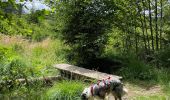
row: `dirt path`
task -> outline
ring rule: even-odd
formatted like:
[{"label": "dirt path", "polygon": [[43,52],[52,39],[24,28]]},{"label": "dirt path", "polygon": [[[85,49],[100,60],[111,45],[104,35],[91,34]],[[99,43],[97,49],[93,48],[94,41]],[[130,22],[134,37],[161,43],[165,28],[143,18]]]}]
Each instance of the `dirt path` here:
[{"label": "dirt path", "polygon": [[142,96],[146,96],[144,97],[150,96],[161,95],[165,95],[162,90],[161,86],[157,85],[152,86],[148,87],[143,86],[145,87],[139,87],[141,86],[134,85],[127,83],[126,82],[125,86],[128,90],[128,93],[125,97],[124,95],[124,100],[128,100],[134,98],[132,97]]}]

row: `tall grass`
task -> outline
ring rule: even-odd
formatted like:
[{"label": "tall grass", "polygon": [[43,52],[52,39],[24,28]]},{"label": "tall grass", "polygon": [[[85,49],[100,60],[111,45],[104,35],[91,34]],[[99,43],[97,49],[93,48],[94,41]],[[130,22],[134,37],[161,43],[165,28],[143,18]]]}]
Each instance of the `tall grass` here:
[{"label": "tall grass", "polygon": [[[33,77],[36,77],[44,75],[51,75],[56,73],[55,69],[54,71],[52,66],[53,64],[62,63],[66,63],[67,61],[65,56],[66,56],[65,50],[69,47],[64,46],[62,42],[58,39],[53,40],[49,38],[46,39],[40,42],[31,42],[26,40],[21,37],[13,36],[12,37],[10,36],[0,35],[0,45],[2,48],[2,46],[10,49],[11,52],[6,52],[10,59],[14,56],[17,55],[17,57],[26,63],[27,66],[29,66],[29,69],[33,71],[34,73]],[[14,57],[13,59],[15,59]]]},{"label": "tall grass", "polygon": [[5,81],[3,80],[8,80],[12,79],[12,84],[1,86],[3,84],[0,84],[0,99],[25,99],[34,100],[32,99],[42,100],[43,98],[42,94],[44,93],[47,88],[43,88],[43,86],[42,85],[38,83],[30,86],[29,87],[25,84],[21,86],[15,81],[15,79],[22,78],[28,78],[44,76],[53,75],[57,75],[58,71],[52,67],[53,64],[62,63],[66,63],[65,55],[66,55],[64,50],[67,49],[60,40],[57,39],[53,40],[49,38],[46,39],[40,42],[31,42],[19,36],[10,36],[0,34],[0,70],[1,68],[0,77],[0,82]]},{"label": "tall grass", "polygon": [[57,83],[51,88],[46,92],[46,99],[51,100],[81,100],[80,96],[82,91],[83,91],[84,85],[85,87],[85,84],[79,81],[64,81]]},{"label": "tall grass", "polygon": [[47,87],[43,87],[42,83],[35,83],[33,84],[29,86],[28,86],[24,84],[22,85],[18,85],[14,87],[14,88],[9,91],[7,91],[4,93],[0,92],[0,99],[3,100],[41,100],[45,99],[43,97],[44,92],[47,90]]},{"label": "tall grass", "polygon": [[12,99],[19,100],[81,100],[81,94],[84,88],[87,84],[84,83],[80,81],[68,81],[64,80],[66,81],[61,81],[57,82],[51,87],[42,87],[41,83],[38,84],[34,84],[29,87],[23,85],[19,87],[16,88],[18,89],[15,89],[9,92],[4,93],[6,94],[1,94],[0,92],[0,99],[5,100],[14,100]]},{"label": "tall grass", "polygon": [[157,81],[157,77],[158,77],[157,75],[156,68],[152,67],[153,66],[148,65],[143,62],[139,60],[137,59],[139,58],[133,57],[129,58],[127,59],[129,59],[127,63],[127,65],[126,63],[124,67],[123,65],[123,67],[120,71],[121,75],[125,78],[134,80],[132,79],[136,79],[148,81]]}]

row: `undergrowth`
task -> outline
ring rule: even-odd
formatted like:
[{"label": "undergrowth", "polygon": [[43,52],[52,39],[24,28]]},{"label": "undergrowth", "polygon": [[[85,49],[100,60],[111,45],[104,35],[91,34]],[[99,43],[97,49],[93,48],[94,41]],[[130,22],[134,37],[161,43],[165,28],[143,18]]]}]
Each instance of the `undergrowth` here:
[{"label": "undergrowth", "polygon": [[[136,56],[132,53],[128,54],[128,55],[120,53],[118,53],[115,49],[111,48],[106,48],[105,53],[102,55],[109,58],[109,59],[113,59],[113,60],[121,63],[120,69],[113,73],[114,74],[124,77],[123,78],[123,80],[128,83],[136,85],[140,87],[148,87],[156,85],[160,85],[162,89],[165,94],[166,95],[170,94],[170,69],[163,66],[160,66],[159,68],[152,64],[148,63],[147,63]],[[108,46],[110,47],[109,44]],[[152,98],[151,96],[150,98]],[[143,100],[142,98],[141,100]]]},{"label": "undergrowth", "polygon": [[46,39],[40,42],[31,42],[19,36],[12,36],[4,35],[0,34],[0,86],[0,99],[6,100],[7,99],[11,100],[12,99],[27,99],[31,100],[35,99],[40,100],[44,98],[42,95],[48,87],[45,87],[40,84],[42,83],[33,84],[29,86],[27,86],[27,84],[20,85],[16,79],[22,78],[26,78],[28,79],[45,76],[53,76],[58,75],[58,71],[52,67],[55,64],[62,63],[66,63],[65,51],[63,50],[67,49],[60,40],[53,40],[49,38]]},{"label": "undergrowth", "polygon": [[14,35],[19,35],[24,37],[25,38],[29,39],[31,41],[41,41],[50,36],[55,36],[56,32],[54,31],[55,29],[55,25],[56,23],[49,19],[43,20],[42,19],[40,23],[35,23],[29,20],[30,19],[31,19],[29,15],[23,15],[20,17],[16,15],[12,15],[14,16],[11,16],[11,20],[5,19],[1,20],[0,25],[0,33],[7,35],[13,36]]}]

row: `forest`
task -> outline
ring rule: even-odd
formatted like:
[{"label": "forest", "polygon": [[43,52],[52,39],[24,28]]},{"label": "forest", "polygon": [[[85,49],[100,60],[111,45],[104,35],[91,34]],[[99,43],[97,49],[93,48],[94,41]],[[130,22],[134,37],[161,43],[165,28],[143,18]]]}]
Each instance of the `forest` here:
[{"label": "forest", "polygon": [[[81,100],[80,96],[83,89],[91,83],[84,82],[83,80],[66,80],[54,82],[49,84],[42,82],[29,82],[26,80],[42,77],[58,75],[60,72],[53,67],[54,64],[59,64],[64,63],[79,66],[85,68],[115,75],[122,76],[124,85],[128,88],[129,93],[125,96],[125,100],[170,100],[170,0],[0,0],[0,100]],[[22,85],[18,79],[26,79],[25,83]]]}]

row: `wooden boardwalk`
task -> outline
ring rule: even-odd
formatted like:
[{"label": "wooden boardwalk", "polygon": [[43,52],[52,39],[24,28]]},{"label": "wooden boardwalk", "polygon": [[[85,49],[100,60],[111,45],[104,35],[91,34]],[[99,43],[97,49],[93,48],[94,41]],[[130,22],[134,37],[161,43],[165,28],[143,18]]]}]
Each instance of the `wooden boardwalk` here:
[{"label": "wooden boardwalk", "polygon": [[98,80],[107,79],[105,78],[112,77],[110,78],[114,80],[118,80],[122,79],[122,77],[110,74],[108,74],[96,71],[83,68],[72,65],[66,64],[57,64],[55,65],[54,66],[54,67],[62,72],[69,73],[70,73],[71,77],[72,76],[76,75],[81,76],[85,78],[93,79]]}]

